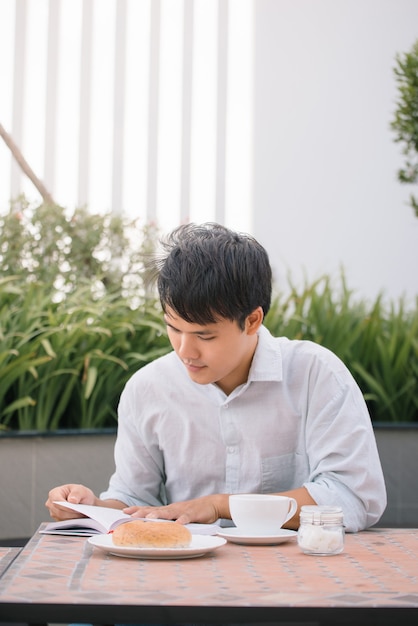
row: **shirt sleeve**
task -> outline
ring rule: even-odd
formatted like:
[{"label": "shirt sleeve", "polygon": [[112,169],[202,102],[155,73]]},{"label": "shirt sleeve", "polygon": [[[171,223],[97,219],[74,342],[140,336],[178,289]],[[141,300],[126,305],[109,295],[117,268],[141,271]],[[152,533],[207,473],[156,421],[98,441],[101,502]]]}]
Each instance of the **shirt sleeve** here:
[{"label": "shirt sleeve", "polygon": [[128,506],[160,506],[166,503],[163,486],[164,482],[164,462],[162,454],[159,448],[157,437],[152,428],[152,420],[148,420],[146,425],[141,418],[143,407],[140,398],[144,396],[139,392],[135,376],[128,382],[122,393],[118,409],[118,432],[115,447],[115,462],[116,470],[110,479],[108,489],[100,494],[100,499],[116,499],[124,502]]},{"label": "shirt sleeve", "polygon": [[312,376],[309,393],[310,397],[306,419],[306,445],[310,468],[309,479],[303,484],[317,504],[338,505],[343,509],[345,526],[347,531],[355,532],[373,525],[379,520],[386,506],[386,492],[383,474],[371,421],[363,396],[351,374],[335,355],[328,356],[334,363],[324,365]]}]

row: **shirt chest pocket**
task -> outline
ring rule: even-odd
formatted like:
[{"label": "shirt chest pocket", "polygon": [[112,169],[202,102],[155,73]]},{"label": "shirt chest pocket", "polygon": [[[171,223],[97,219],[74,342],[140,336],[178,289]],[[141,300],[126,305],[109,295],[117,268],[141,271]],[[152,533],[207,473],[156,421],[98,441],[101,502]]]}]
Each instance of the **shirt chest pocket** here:
[{"label": "shirt chest pocket", "polygon": [[300,486],[297,482],[299,473],[297,470],[301,460],[299,455],[292,453],[284,455],[265,458],[261,460],[262,484],[262,493],[271,493],[289,490]]}]

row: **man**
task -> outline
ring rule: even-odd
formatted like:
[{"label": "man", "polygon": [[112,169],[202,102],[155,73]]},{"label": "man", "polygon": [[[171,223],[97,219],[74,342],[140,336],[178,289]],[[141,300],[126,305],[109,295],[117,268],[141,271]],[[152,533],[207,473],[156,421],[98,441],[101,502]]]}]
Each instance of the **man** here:
[{"label": "man", "polygon": [[267,252],[253,237],[236,233],[217,224],[189,225],[177,228],[164,243],[164,256],[154,261],[160,299],[173,352],[156,360],[135,373],[124,389],[119,406],[118,434],[115,449],[116,469],[105,492],[98,497],[86,486],[70,484],[52,489],[46,504],[53,518],[64,519],[74,515],[53,503],[60,500],[121,508],[135,517],[174,519],[181,523],[230,523],[229,494],[246,492],[277,493],[293,496],[298,502],[298,510],[286,527],[298,528],[300,507],[305,504],[326,504],[342,506],[346,530],[355,532],[378,522],[386,505],[385,485],[370,419],[360,390],[344,364],[330,351],[311,342],[272,337],[262,322],[270,307],[272,275]]}]

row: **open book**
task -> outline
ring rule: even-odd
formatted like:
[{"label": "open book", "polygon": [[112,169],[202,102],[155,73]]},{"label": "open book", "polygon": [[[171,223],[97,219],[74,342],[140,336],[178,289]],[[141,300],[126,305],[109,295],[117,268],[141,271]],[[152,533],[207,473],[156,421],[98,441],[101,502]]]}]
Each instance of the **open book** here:
[{"label": "open book", "polygon": [[[74,504],[62,501],[55,503],[75,511],[86,517],[47,523],[40,531],[40,533],[47,534],[86,536],[109,533],[120,524],[136,518],[133,518],[119,509],[97,506],[81,504]],[[204,524],[192,523],[186,525],[192,534],[214,535],[219,531],[219,526],[215,524]],[[159,521],[164,522],[168,520],[150,520],[145,519],[145,521]]]}]

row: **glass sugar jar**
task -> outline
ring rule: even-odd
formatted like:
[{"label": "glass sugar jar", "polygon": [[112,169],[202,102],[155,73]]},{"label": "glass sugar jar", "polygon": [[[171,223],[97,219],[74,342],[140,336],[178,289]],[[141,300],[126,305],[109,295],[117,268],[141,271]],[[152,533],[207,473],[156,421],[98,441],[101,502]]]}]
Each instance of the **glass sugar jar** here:
[{"label": "glass sugar jar", "polygon": [[342,552],[344,548],[344,536],[343,515],[341,507],[333,506],[305,505],[301,507],[300,518],[300,525],[298,531],[298,545],[304,554],[325,556],[338,554]]}]

